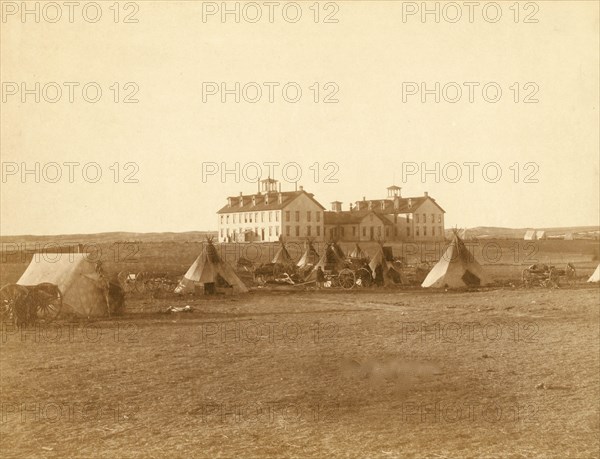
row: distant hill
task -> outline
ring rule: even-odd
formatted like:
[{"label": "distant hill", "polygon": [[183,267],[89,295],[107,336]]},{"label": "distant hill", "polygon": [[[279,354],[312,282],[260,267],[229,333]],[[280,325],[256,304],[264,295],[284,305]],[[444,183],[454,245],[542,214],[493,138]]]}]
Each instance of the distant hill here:
[{"label": "distant hill", "polygon": [[50,235],[52,236],[36,235],[2,236],[0,239],[0,243],[35,243],[33,242],[62,244],[75,243],[90,243],[133,242],[164,242],[171,241],[175,242],[196,241],[203,241],[207,237],[216,237],[218,232],[202,231],[192,231],[179,233],[173,232],[138,233],[130,232],[111,232],[92,234]]},{"label": "distant hill", "polygon": [[[497,238],[522,239],[527,230],[545,231],[548,238],[561,238],[568,233],[572,233],[574,238],[581,239],[594,239],[600,236],[600,226],[578,226],[576,227],[552,227],[548,228],[544,227],[518,228],[488,227],[480,227],[468,228],[466,231],[466,238]],[[445,234],[449,237],[452,233],[452,229],[447,229]]]}]

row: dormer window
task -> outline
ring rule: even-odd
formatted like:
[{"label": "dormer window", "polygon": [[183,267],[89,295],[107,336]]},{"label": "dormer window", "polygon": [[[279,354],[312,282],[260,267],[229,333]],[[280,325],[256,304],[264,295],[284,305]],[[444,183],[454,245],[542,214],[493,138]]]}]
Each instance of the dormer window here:
[{"label": "dormer window", "polygon": [[230,196],[228,199],[228,206],[231,207],[232,207],[233,203],[232,204],[232,199]]},{"label": "dormer window", "polygon": [[240,196],[239,201],[239,206],[242,207],[243,207],[243,197]]},{"label": "dormer window", "polygon": [[269,205],[269,194],[266,194],[264,200],[265,198],[265,205]]},{"label": "dormer window", "polygon": [[385,210],[385,201],[382,200],[381,203],[381,210]]},{"label": "dormer window", "polygon": [[254,196],[252,196],[252,205],[255,206],[256,206],[256,197]]}]

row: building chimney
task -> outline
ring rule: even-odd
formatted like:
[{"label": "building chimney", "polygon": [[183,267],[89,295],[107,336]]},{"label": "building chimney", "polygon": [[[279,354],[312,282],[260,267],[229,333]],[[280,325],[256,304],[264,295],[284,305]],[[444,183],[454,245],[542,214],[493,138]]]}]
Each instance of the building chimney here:
[{"label": "building chimney", "polygon": [[281,183],[278,183],[278,190],[280,194],[281,192]]},{"label": "building chimney", "polygon": [[412,198],[409,198],[408,201],[408,207],[411,208],[412,206]]},{"label": "building chimney", "polygon": [[353,209],[353,204],[351,203],[350,202],[349,207],[350,211],[354,210]]},{"label": "building chimney", "polygon": [[335,201],[331,203],[332,209],[332,211],[337,212],[341,212],[342,208],[341,210],[342,203],[338,201]]},{"label": "building chimney", "polygon": [[299,187],[299,191],[303,191],[303,189],[304,191],[303,186],[300,185]]},{"label": "building chimney", "polygon": [[425,191],[424,194],[425,197],[428,197],[429,196],[427,191]]},{"label": "building chimney", "polygon": [[243,207],[243,196],[242,192],[240,192],[239,197],[239,206],[242,207]]}]

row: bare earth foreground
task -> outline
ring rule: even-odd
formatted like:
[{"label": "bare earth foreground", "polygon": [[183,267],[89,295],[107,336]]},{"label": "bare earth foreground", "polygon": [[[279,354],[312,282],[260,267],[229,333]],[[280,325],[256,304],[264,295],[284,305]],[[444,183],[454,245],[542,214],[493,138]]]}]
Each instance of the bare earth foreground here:
[{"label": "bare earth foreground", "polygon": [[[108,457],[426,457],[591,458],[599,455],[599,288],[590,286],[562,289],[494,289],[466,292],[395,291],[256,293],[212,299],[131,299],[127,316],[110,320],[63,323],[18,331],[5,327],[2,331],[1,358],[2,457]],[[168,305],[194,307],[192,313],[160,314]]]}]

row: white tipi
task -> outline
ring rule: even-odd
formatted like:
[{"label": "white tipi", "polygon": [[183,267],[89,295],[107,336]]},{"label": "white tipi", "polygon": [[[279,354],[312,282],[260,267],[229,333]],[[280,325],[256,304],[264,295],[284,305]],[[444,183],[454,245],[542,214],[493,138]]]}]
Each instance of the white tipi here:
[{"label": "white tipi", "polygon": [[442,257],[429,273],[423,282],[422,287],[442,288],[447,287],[452,288],[482,286],[491,283],[482,267],[468,250],[455,231],[453,240],[446,250]]},{"label": "white tipi", "polygon": [[588,280],[588,282],[592,282],[592,283],[596,282],[600,282],[600,264],[599,264],[594,272]]}]

